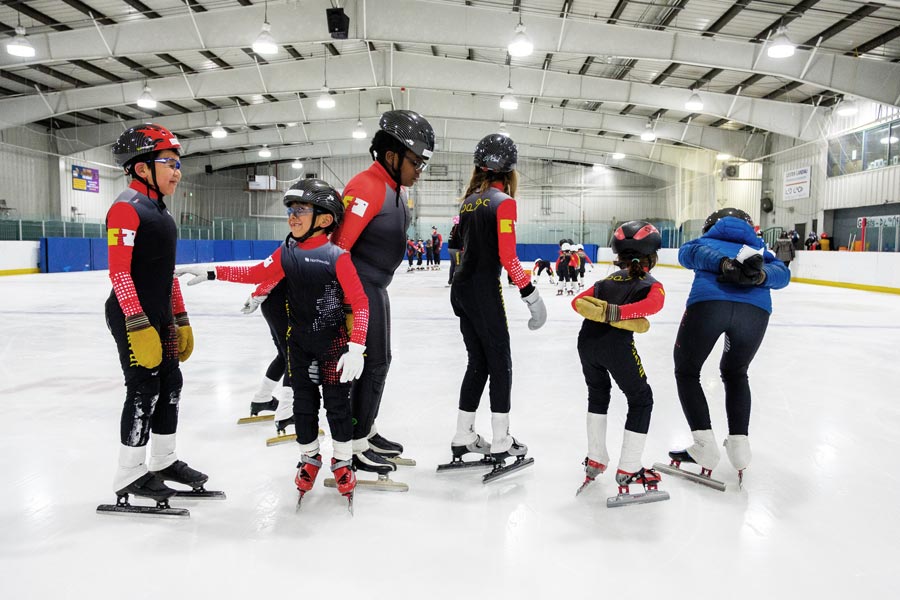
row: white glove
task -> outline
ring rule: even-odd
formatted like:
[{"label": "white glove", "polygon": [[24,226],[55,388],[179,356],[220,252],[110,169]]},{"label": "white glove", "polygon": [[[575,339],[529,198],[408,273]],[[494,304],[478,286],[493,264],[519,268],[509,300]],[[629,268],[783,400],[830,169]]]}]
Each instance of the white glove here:
[{"label": "white glove", "polygon": [[192,286],[206,281],[215,279],[215,270],[209,269],[205,267],[197,266],[188,266],[179,268],[174,271],[175,277],[187,274],[195,276],[187,282],[187,285]]},{"label": "white glove", "polygon": [[547,317],[546,309],[543,301],[539,294],[539,292],[536,288],[531,294],[522,298],[528,307],[531,314],[531,318],[528,322],[528,326],[530,330],[536,330],[543,326]]},{"label": "white glove", "polygon": [[341,356],[337,364],[336,371],[341,373],[339,380],[342,384],[356,379],[361,375],[364,368],[364,358],[363,354],[366,348],[365,346],[349,341],[347,353]]},{"label": "white glove", "polygon": [[251,294],[245,302],[240,310],[244,314],[251,314],[267,299],[267,295],[254,296]]}]

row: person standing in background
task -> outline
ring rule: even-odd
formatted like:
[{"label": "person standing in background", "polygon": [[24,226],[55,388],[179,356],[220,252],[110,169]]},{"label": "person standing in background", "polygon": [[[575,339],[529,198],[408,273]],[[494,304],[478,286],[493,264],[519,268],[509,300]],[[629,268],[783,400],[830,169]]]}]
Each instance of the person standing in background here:
[{"label": "person standing in background", "polygon": [[774,246],[774,252],[777,258],[782,261],[785,265],[789,267],[790,263],[794,258],[795,254],[794,246],[789,236],[789,232],[783,231]]},{"label": "person standing in background", "polygon": [[440,270],[440,264],[441,258],[440,256],[443,243],[442,237],[435,226],[432,226],[431,237],[434,261],[434,270]]}]

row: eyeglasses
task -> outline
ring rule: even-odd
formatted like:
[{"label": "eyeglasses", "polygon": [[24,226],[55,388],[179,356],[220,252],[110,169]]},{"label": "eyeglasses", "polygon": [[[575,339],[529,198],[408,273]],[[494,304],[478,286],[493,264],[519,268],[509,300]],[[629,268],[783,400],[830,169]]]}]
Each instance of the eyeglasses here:
[{"label": "eyeglasses", "polygon": [[408,152],[405,157],[411,163],[413,167],[417,172],[421,172],[427,169],[428,164],[427,160],[421,159],[414,155],[411,156]]},{"label": "eyeglasses", "polygon": [[314,212],[314,207],[301,207],[286,207],[286,213],[288,216],[301,217],[302,215],[311,214]]},{"label": "eyeglasses", "polygon": [[153,160],[153,162],[164,165],[174,170],[181,170],[181,161],[173,158],[159,158]]}]

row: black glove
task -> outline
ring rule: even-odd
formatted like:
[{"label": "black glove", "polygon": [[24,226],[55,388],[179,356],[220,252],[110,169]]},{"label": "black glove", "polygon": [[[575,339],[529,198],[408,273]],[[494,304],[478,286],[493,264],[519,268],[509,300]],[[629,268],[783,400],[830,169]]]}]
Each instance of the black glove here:
[{"label": "black glove", "polygon": [[762,268],[763,260],[761,256],[748,258],[744,263],[740,263],[733,259],[729,258],[723,258],[720,262],[719,269],[721,274],[717,277],[717,281],[721,283],[728,283],[741,286],[753,286],[758,285],[764,282],[766,277],[765,271]]}]

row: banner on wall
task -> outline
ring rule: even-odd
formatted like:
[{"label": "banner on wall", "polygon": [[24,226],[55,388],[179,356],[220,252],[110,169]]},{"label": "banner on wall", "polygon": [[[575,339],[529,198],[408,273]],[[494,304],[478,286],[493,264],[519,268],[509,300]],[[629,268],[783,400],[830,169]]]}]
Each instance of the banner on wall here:
[{"label": "banner on wall", "polygon": [[95,193],[99,193],[100,178],[100,174],[99,170],[76,165],[72,165],[72,189],[75,190]]},{"label": "banner on wall", "polygon": [[784,171],[783,200],[795,200],[809,198],[811,178],[811,167],[807,166],[796,169]]}]

